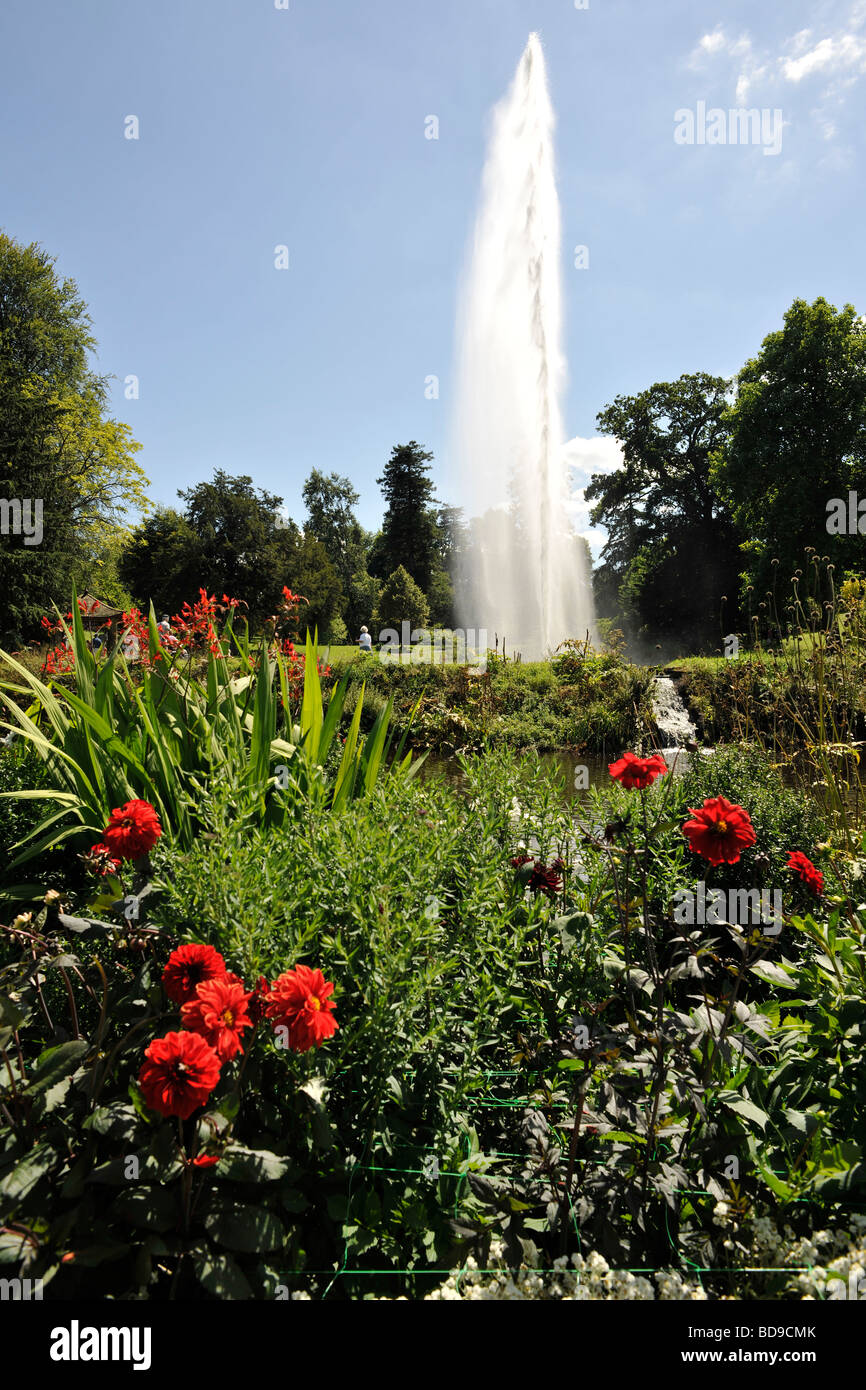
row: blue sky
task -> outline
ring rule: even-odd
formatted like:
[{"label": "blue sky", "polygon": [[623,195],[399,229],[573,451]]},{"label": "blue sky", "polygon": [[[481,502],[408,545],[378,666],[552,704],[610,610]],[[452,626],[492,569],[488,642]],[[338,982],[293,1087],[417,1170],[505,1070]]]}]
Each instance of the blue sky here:
[{"label": "blue sky", "polygon": [[[362,495],[359,518],[372,529],[382,517],[376,480],[393,444],[414,438],[436,453],[436,480],[444,480],[453,400],[454,321],[459,280],[476,210],[490,109],[507,89],[530,30],[541,33],[556,113],[569,387],[564,410],[572,457],[582,468],[615,464],[615,448],[594,438],[596,413],[615,397],[695,369],[730,374],[753,354],[796,296],[866,307],[863,280],[864,186],[862,160],[866,66],[866,0],[758,5],[731,0],[592,0],[581,10],[570,0],[290,0],[286,11],[269,0],[4,0],[0,20],[0,226],[17,240],[41,242],[88,301],[99,346],[98,370],[113,374],[113,412],[133,428],[154,500],[173,504],[178,490],[225,468],[284,496],[289,513],[302,519],[301,484],[313,466],[348,475]],[[699,104],[783,111],[782,150],[767,156],[760,144],[682,145],[674,140],[675,112]],[[573,248],[589,246],[589,269],[575,269]],[[440,377],[439,400],[425,399],[425,378]],[[277,245],[289,247],[289,270],[274,268]],[[125,399],[124,380],[139,378],[139,399]],[[424,138],[429,115],[439,118],[439,140]],[[139,118],[139,139],[124,138],[129,115]]]}]

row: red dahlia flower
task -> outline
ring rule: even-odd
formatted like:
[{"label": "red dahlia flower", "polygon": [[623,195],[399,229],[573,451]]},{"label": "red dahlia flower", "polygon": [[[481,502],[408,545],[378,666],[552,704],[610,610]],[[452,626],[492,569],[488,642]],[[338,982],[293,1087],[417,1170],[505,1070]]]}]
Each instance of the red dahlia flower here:
[{"label": "red dahlia flower", "polygon": [[121,860],[113,856],[106,844],[99,842],[92,846],[90,850],[81,856],[87,868],[92,872],[102,877],[117,874],[121,867]]},{"label": "red dahlia flower", "polygon": [[511,866],[517,871],[525,865],[533,862],[531,855],[519,854],[511,859],[510,862]]},{"label": "red dahlia flower", "polygon": [[789,853],[787,868],[798,875],[816,896],[821,896],[823,892],[823,875],[812,863],[805,854],[799,851],[794,851]]},{"label": "red dahlia flower", "polygon": [[294,1051],[306,1051],[332,1036],[339,1026],[332,1016],[335,1005],[327,996],[333,992],[333,984],[325,981],[321,971],[300,964],[293,970],[284,973],[273,982],[265,1007],[265,1013],[272,1021],[275,1027],[284,1026],[288,1029],[288,1044]]},{"label": "red dahlia flower", "polygon": [[111,812],[109,823],[104,833],[104,841],[110,851],[116,858],[134,860],[148,853],[163,832],[156,811],[147,801],[133,800]]},{"label": "red dahlia flower", "polygon": [[181,1005],[195,998],[197,986],[207,980],[224,976],[226,972],[224,959],[212,946],[201,943],[191,943],[179,947],[170,955],[162,976],[162,982],[166,993],[172,1001]]},{"label": "red dahlia flower", "polygon": [[139,1077],[139,1085],[148,1107],[165,1116],[175,1116],[186,1119],[205,1102],[218,1083],[221,1064],[216,1053],[201,1036],[192,1032],[170,1032],[163,1038],[154,1040],[147,1049]]},{"label": "red dahlia flower", "polygon": [[647,758],[640,758],[631,752],[625,752],[619,760],[609,765],[609,774],[616,780],[620,781],[623,787],[629,790],[635,788],[642,790],[659,777],[664,775],[669,771],[663,755],[657,753]]},{"label": "red dahlia flower", "polygon": [[543,893],[552,900],[559,890],[561,881],[559,873],[552,867],[548,868],[543,861],[536,861],[528,881],[528,887],[534,894]]},{"label": "red dahlia flower", "polygon": [[182,1005],[181,1018],[184,1027],[204,1037],[222,1061],[228,1061],[242,1050],[240,1033],[253,1025],[246,1008],[251,995],[245,991],[242,982],[226,975],[201,982],[196,989],[196,997]]},{"label": "red dahlia flower", "polygon": [[756,838],[749,814],[743,807],[730,803],[724,797],[708,798],[700,809],[689,808],[692,819],[683,824],[682,829],[692,850],[706,859],[713,865],[738,862],[743,849],[755,844]]}]

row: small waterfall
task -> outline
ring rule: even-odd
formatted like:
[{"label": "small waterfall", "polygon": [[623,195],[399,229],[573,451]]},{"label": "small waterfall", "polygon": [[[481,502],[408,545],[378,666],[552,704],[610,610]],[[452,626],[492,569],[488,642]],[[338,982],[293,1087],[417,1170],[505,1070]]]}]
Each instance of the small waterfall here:
[{"label": "small waterfall", "polygon": [[696,739],[697,731],[679,694],[672,680],[668,677],[660,676],[655,679],[655,688],[653,694],[653,711],[654,719],[665,744],[672,748],[682,747],[685,743]]}]

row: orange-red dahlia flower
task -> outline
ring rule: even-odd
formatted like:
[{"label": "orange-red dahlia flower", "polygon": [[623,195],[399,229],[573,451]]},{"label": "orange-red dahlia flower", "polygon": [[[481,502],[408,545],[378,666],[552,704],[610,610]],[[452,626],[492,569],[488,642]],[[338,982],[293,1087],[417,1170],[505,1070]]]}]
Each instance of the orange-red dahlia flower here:
[{"label": "orange-red dahlia flower", "polygon": [[816,896],[821,896],[823,892],[823,874],[812,863],[805,854],[799,851],[794,851],[789,853],[787,868],[797,874]]},{"label": "orange-red dahlia flower", "polygon": [[616,780],[620,781],[625,789],[644,789],[659,777],[664,775],[669,771],[663,755],[657,753],[647,758],[640,758],[631,752],[625,752],[619,760],[609,765],[609,774]]},{"label": "orange-red dahlia flower", "polygon": [[191,1032],[170,1032],[163,1038],[154,1040],[147,1049],[139,1077],[139,1084],[146,1103],[152,1109],[165,1116],[178,1116],[184,1120],[206,1102],[219,1080],[220,1064],[217,1054],[199,1034]]},{"label": "orange-red dahlia flower", "polygon": [[224,976],[226,971],[224,958],[211,946],[201,943],[189,943],[178,948],[170,955],[162,976],[162,982],[166,993],[172,1001],[181,1005],[194,998],[197,986],[203,981]]},{"label": "orange-red dahlia flower", "polygon": [[332,1036],[339,1026],[333,1016],[335,1005],[328,997],[333,991],[333,984],[325,981],[322,971],[300,964],[293,970],[284,973],[275,980],[265,1002],[265,1012],[276,1027],[283,1026],[288,1029],[288,1044],[294,1051],[306,1051]]},{"label": "orange-red dahlia flower", "polygon": [[222,976],[203,981],[196,987],[196,997],[183,1004],[180,1015],[183,1027],[201,1035],[217,1053],[221,1061],[228,1061],[242,1050],[240,1032],[253,1026],[246,1007],[251,996],[236,977]]},{"label": "orange-red dahlia flower", "polygon": [[162,834],[162,830],[157,813],[148,802],[141,800],[132,800],[113,810],[104,833],[104,841],[113,856],[120,859],[134,860],[148,853]]},{"label": "orange-red dahlia flower", "polygon": [[691,849],[713,865],[738,862],[743,849],[755,844],[756,838],[749,814],[743,807],[729,802],[723,797],[708,798],[700,809],[689,808],[692,819],[683,824],[682,831],[688,840]]}]

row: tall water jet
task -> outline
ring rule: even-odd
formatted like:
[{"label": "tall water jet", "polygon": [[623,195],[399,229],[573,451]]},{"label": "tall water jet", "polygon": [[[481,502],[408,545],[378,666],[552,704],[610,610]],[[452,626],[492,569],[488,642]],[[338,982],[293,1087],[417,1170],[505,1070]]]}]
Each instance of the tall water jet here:
[{"label": "tall water jet", "polygon": [[495,109],[473,244],[462,290],[458,329],[458,389],[453,450],[458,486],[471,517],[468,572],[457,589],[458,614],[463,628],[486,629],[491,646],[494,633],[528,657],[541,657],[567,637],[582,637],[594,622],[584,543],[574,532],[568,516],[569,468],[565,455],[561,403],[566,375],[563,353],[560,212],[555,176],[553,143],[554,119],[540,40],[532,33],[507,96]]}]

